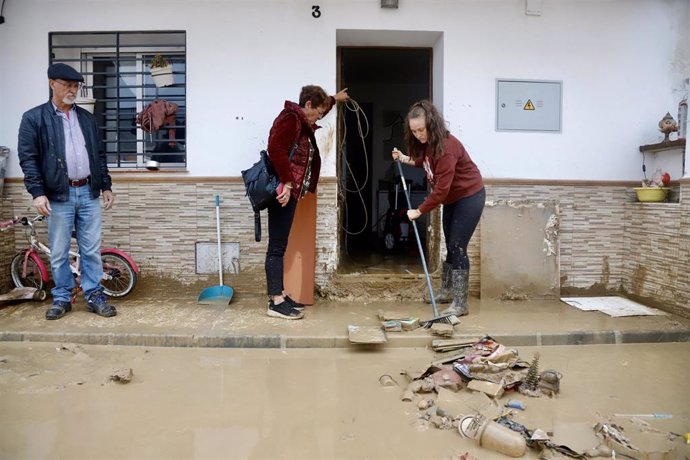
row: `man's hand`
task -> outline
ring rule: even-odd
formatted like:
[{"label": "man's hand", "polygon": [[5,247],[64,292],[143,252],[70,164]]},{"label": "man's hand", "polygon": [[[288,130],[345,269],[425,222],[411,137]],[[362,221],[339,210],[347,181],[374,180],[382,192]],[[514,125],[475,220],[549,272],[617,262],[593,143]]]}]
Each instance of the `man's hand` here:
[{"label": "man's hand", "polygon": [[102,193],[103,197],[104,209],[109,210],[112,206],[114,202],[115,198],[113,193],[109,190],[106,190]]},{"label": "man's hand", "polygon": [[50,203],[47,196],[43,195],[37,197],[33,199],[33,205],[36,209],[38,213],[43,216],[49,216],[51,211]]}]

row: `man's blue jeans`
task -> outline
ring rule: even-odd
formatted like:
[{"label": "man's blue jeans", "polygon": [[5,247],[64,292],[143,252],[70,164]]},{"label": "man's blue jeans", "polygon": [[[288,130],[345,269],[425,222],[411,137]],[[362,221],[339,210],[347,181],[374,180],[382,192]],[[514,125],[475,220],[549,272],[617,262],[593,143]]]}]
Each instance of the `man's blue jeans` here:
[{"label": "man's blue jeans", "polygon": [[103,275],[102,264],[100,253],[101,239],[101,213],[100,200],[91,198],[89,184],[79,187],[70,187],[69,194],[69,200],[64,202],[50,201],[51,214],[48,218],[48,229],[51,252],[50,260],[52,275],[55,285],[51,292],[54,301],[60,301],[69,302],[75,283],[73,275],[70,269],[70,259],[69,254],[72,230],[76,227],[77,241],[80,257],[81,285],[87,300],[92,293],[102,290],[100,283]]}]

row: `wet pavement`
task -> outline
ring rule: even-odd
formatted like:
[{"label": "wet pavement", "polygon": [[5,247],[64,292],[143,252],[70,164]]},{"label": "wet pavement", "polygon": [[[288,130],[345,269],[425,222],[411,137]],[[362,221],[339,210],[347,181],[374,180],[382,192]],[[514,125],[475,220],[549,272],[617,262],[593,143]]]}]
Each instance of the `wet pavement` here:
[{"label": "wet pavement", "polygon": [[[431,318],[432,306],[421,302],[326,302],[317,298],[315,306],[307,306],[304,320],[292,321],[267,317],[265,298],[256,296],[235,296],[229,305],[209,306],[197,304],[198,291],[190,290],[163,295],[159,292],[147,293],[141,289],[135,297],[112,301],[118,309],[118,316],[111,318],[102,318],[87,311],[83,298],[79,298],[71,313],[56,321],[46,321],[43,316],[50,302],[26,302],[0,307],[0,341],[63,341],[87,344],[264,348],[331,348],[349,347],[347,332],[348,325],[370,326],[379,324],[377,314],[379,310],[394,311],[424,320]],[[612,317],[597,311],[585,312],[557,300],[531,301],[496,301],[471,298],[470,312],[455,329],[455,337],[478,337],[489,335],[507,345],[550,345],[678,342],[690,341],[690,319],[672,315],[660,316]],[[431,336],[427,329],[388,334],[389,347],[423,347],[430,344]]]},{"label": "wet pavement", "polygon": [[[351,345],[347,338],[347,325],[376,326],[380,309],[428,319],[432,306],[418,302],[323,302],[307,307],[304,321],[289,321],[266,317],[263,297],[237,297],[227,306],[198,306],[195,291],[165,296],[140,292],[133,298],[114,301],[120,314],[113,318],[102,318],[88,312],[80,298],[71,313],[56,322],[44,320],[47,303],[27,302],[0,307],[0,458],[149,459],[450,459],[468,451],[479,459],[507,458],[461,437],[456,431],[436,429],[420,420],[417,405],[399,400],[405,381],[399,371],[426,365],[436,357],[429,347],[434,337],[425,329],[388,334],[388,344],[373,347]],[[558,398],[525,399],[524,423],[533,428],[597,422],[597,415],[666,413],[672,418],[648,421],[656,428],[683,434],[690,431],[690,406],[687,402],[687,383],[690,378],[690,319],[672,315],[614,318],[599,312],[584,312],[559,301],[484,301],[470,299],[470,313],[455,329],[455,338],[490,336],[517,351],[528,361],[538,350],[542,369],[552,368],[564,374]],[[124,369],[132,369],[132,381],[123,385],[110,378]],[[385,373],[393,376],[400,385],[382,388],[378,378]],[[690,459],[688,447],[680,444],[671,458]],[[539,458],[531,450],[525,458]]]}]

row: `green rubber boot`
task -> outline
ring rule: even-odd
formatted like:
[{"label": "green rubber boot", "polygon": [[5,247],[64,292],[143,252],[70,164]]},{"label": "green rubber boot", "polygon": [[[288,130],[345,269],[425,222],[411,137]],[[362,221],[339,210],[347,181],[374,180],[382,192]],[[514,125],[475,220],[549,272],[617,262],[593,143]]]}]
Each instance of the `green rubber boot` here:
[{"label": "green rubber boot", "polygon": [[[451,275],[452,265],[444,262],[443,264],[441,276],[441,285],[440,292],[436,293],[435,300],[436,304],[444,304],[451,303],[452,299],[452,291],[451,293],[452,282]],[[427,291],[425,298],[425,302],[430,304],[431,302],[428,292]]]},{"label": "green rubber boot", "polygon": [[457,269],[459,270],[451,270],[452,292],[453,300],[449,308],[443,311],[442,314],[452,314],[456,316],[464,316],[469,313],[467,300],[469,287],[469,270]]}]

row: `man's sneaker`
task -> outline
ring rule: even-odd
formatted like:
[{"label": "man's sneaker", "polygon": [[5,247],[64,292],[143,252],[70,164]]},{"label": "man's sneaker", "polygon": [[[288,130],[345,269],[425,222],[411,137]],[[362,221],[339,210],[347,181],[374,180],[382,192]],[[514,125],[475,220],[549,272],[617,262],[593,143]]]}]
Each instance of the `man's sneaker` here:
[{"label": "man's sneaker", "polygon": [[267,312],[268,316],[292,320],[297,320],[303,318],[303,313],[295,309],[288,301],[284,301],[276,305],[274,304],[273,300],[270,300],[268,306]]},{"label": "man's sneaker", "polygon": [[90,295],[87,301],[87,306],[90,311],[104,317],[114,317],[117,313],[115,307],[112,305],[108,304],[106,296],[101,292],[95,292]]},{"label": "man's sneaker", "polygon": [[45,315],[47,320],[57,320],[63,316],[67,313],[71,311],[71,303],[66,301],[54,301],[52,306],[47,310]]},{"label": "man's sneaker", "polygon": [[305,304],[304,304],[297,302],[288,296],[284,296],[285,301],[289,302],[294,309],[300,311],[301,311],[305,308]]}]

